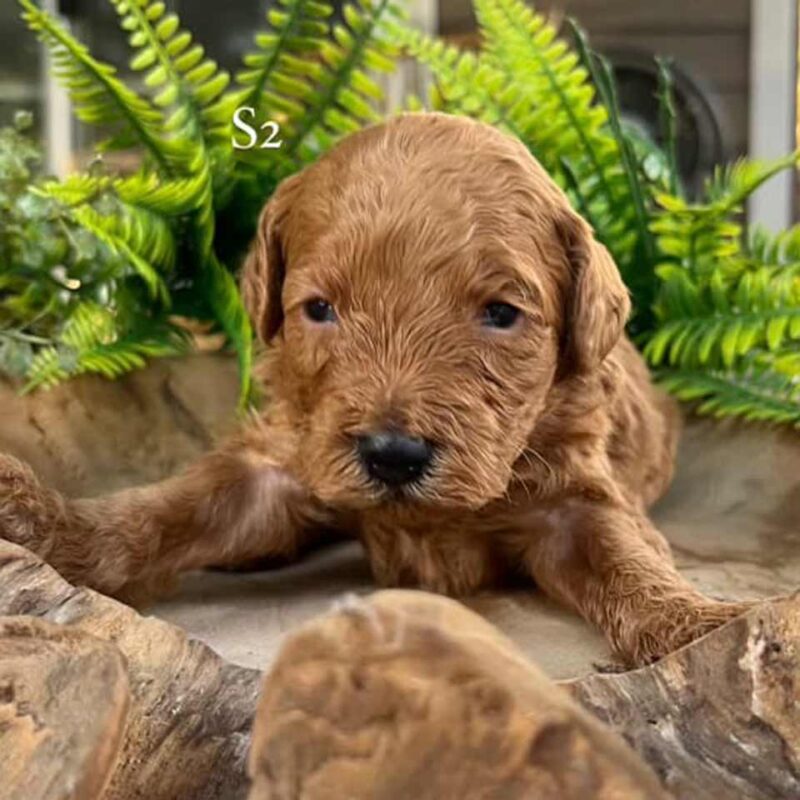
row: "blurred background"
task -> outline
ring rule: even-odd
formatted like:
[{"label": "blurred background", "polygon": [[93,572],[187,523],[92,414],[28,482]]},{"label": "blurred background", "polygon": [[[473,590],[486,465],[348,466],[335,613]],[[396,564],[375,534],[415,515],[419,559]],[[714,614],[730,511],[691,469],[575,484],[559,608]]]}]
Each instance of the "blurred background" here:
[{"label": "blurred background", "polygon": [[[679,124],[679,160],[685,187],[698,187],[713,165],[747,155],[753,158],[773,158],[794,149],[797,141],[797,0],[540,0],[535,7],[555,18],[573,15],[588,32],[594,47],[611,58],[619,84],[620,102],[628,120],[648,135],[658,137],[657,76],[654,55],[673,57]],[[73,120],[68,101],[46,68],[44,52],[24,29],[16,3],[7,0],[0,5],[0,125],[8,123],[17,109],[31,109],[45,142],[50,172],[62,175],[90,160],[93,133]],[[272,0],[172,0],[171,6],[224,68],[235,69],[238,57],[262,22]],[[106,0],[43,0],[43,6],[60,14],[97,57],[118,65],[125,76],[127,55],[114,10]],[[417,26],[467,47],[478,46],[471,0],[405,0],[407,9]],[[777,231],[796,221],[800,208],[795,176],[787,172],[750,200],[750,217]],[[395,104],[425,83],[425,76],[410,61],[386,79],[388,104]]]}]

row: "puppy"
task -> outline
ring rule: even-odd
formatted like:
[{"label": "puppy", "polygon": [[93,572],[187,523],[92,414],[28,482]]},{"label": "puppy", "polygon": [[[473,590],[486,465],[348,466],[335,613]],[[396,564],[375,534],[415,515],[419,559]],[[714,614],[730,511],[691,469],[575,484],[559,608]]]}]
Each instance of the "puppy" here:
[{"label": "puppy", "polygon": [[283,183],[266,206],[242,278],[245,301],[267,353],[258,371],[272,395],[268,407],[228,443],[171,480],[93,500],[68,500],[41,486],[27,468],[7,456],[0,461],[0,534],[37,552],[69,579],[130,600],[156,591],[182,570],[270,555],[290,557],[330,536],[359,538],[380,585],[419,587],[460,597],[521,574],[601,628],[619,656],[632,665],[655,659],[744,611],[748,604],[719,602],[702,596],[674,569],[667,543],[645,514],[670,482],[679,415],[651,385],[645,365],[624,334],[629,297],[612,259],[552,180],[519,142],[477,121],[437,114],[402,115],[347,138],[319,161]]}]

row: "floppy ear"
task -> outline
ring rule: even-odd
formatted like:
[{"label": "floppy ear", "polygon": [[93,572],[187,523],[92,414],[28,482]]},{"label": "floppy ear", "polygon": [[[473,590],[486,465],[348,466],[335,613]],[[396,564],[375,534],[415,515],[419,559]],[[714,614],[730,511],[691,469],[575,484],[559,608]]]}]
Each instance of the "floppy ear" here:
[{"label": "floppy ear", "polygon": [[581,217],[571,211],[564,214],[556,220],[556,228],[566,254],[570,272],[570,280],[567,287],[562,338],[562,375],[589,371],[598,366],[622,336],[630,311],[629,296],[618,269],[607,249],[595,240],[591,228]]},{"label": "floppy ear", "polygon": [[283,321],[283,312],[281,296],[285,273],[284,252],[280,234],[280,226],[287,212],[292,194],[292,188],[296,185],[300,175],[295,175],[281,183],[261,212],[255,239],[245,260],[240,277],[240,288],[245,306],[257,335],[264,343],[268,343],[279,331]]}]

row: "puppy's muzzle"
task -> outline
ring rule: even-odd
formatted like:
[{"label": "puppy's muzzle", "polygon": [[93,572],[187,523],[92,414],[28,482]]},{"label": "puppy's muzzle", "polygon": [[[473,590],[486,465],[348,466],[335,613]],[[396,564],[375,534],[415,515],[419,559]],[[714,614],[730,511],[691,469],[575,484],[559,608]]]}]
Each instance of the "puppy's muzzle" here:
[{"label": "puppy's muzzle", "polygon": [[359,457],[364,469],[371,479],[390,487],[398,487],[413,483],[419,480],[430,466],[433,455],[433,446],[423,439],[413,438],[398,432],[384,431],[358,437],[357,448]]}]

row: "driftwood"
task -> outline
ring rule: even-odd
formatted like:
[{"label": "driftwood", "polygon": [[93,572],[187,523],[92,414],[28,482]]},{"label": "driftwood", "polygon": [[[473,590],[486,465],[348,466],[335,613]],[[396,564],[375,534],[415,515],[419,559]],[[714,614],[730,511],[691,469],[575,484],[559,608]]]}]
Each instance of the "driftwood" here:
[{"label": "driftwood", "polygon": [[115,647],[77,630],[26,617],[0,617],[0,795],[11,800],[99,800],[116,762],[125,729],[129,699],[127,675],[123,658]]},{"label": "driftwood", "polygon": [[[261,680],[261,673],[228,664],[203,644],[190,640],[177,627],[137,614],[133,609],[89,590],[72,587],[51,568],[24,549],[0,540],[0,616],[27,614],[65,625],[115,644],[127,661],[131,698],[126,734],[104,800],[236,800],[247,796],[245,765],[251,725]],[[7,800],[10,796],[0,781],[0,799]]]},{"label": "driftwood", "polygon": [[340,612],[317,618],[290,635],[266,681],[255,724],[250,765],[254,783],[251,800],[483,800],[623,800],[666,800],[655,776],[615,733],[600,724],[554,684],[491,625],[455,601],[419,592],[388,591],[352,603]]},{"label": "driftwood", "polygon": [[[628,673],[597,675],[563,685],[582,706],[623,736],[678,800],[786,800],[800,796],[800,597],[766,604],[651,667]],[[22,548],[0,541],[0,616],[31,615],[116,644],[126,660],[131,699],[126,732],[104,800],[235,800],[248,794],[245,766],[252,722],[261,683],[261,672],[232,666],[176,628],[88,590],[72,587],[40,560]],[[475,748],[462,721],[483,714],[494,718],[526,708],[527,738],[487,738],[463,760],[471,770],[460,800],[469,798],[468,787],[493,778],[479,755],[482,745],[507,754],[517,740],[530,743],[524,767],[552,779],[566,752],[579,763],[593,765],[589,771],[579,769],[564,778],[567,789],[614,777],[606,768],[612,752],[620,768],[616,781],[646,774],[612,736],[582,714],[578,728],[571,727],[575,708],[506,641],[502,657],[490,652],[499,636],[490,625],[456,612],[438,620],[444,631],[439,640],[419,633],[406,676],[419,675],[420,686],[433,686],[432,703],[448,694],[466,716],[453,715],[444,706],[432,710],[447,735],[425,734],[429,743],[428,783],[441,779],[438,797],[447,798],[458,747]],[[264,797],[264,778],[288,781],[286,770],[306,775],[322,753],[348,747],[324,731],[307,740],[299,737],[279,701],[298,704],[298,719],[317,717],[333,708],[336,726],[357,718],[358,704],[336,706],[334,689],[343,676],[332,667],[333,683],[318,680],[336,649],[330,641],[320,650],[321,662],[294,663],[292,638],[280,658],[262,703],[252,762],[257,781],[253,799]],[[485,661],[483,689],[464,697],[448,688],[446,662],[453,668],[464,654]],[[397,756],[397,745],[417,746],[423,735],[411,727],[411,741],[384,737],[386,771],[408,779],[414,760]],[[337,781],[357,773],[359,748],[372,751],[368,736],[340,766]],[[534,736],[537,719],[547,731],[562,712],[568,724],[552,734]],[[368,689],[356,670],[350,690],[355,698]],[[331,794],[299,795],[306,798],[343,796],[326,781]],[[8,713],[2,682],[0,670],[0,714]],[[15,796],[0,781],[0,800]],[[0,754],[7,747],[0,716]],[[394,703],[400,716],[412,709],[404,703]],[[0,653],[8,654],[7,636],[0,645]],[[0,775],[6,777],[8,766],[0,759]],[[382,700],[391,706],[392,696],[388,689]],[[414,625],[394,631],[413,633]],[[315,625],[330,625],[330,616]],[[463,623],[472,634],[459,633]],[[426,797],[415,789],[414,800]],[[371,798],[403,796],[373,794]]]},{"label": "driftwood", "polygon": [[575,699],[621,734],[648,761],[675,796],[687,800],[794,800],[800,797],[800,595],[765,604],[650,667],[623,674],[594,675],[568,685]]}]

